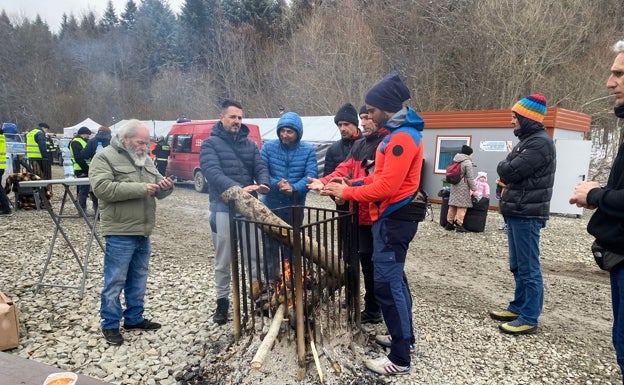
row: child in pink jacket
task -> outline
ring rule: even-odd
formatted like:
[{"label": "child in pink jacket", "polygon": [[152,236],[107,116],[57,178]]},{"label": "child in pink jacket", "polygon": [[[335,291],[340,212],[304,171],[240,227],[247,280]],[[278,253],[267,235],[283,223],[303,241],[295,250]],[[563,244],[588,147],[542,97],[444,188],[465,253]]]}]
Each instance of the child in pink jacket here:
[{"label": "child in pink jacket", "polygon": [[483,198],[488,198],[489,200],[490,194],[490,188],[488,183],[487,182],[487,173],[485,172],[478,172],[476,179],[475,177],[475,181],[477,188],[477,195],[479,201]]}]

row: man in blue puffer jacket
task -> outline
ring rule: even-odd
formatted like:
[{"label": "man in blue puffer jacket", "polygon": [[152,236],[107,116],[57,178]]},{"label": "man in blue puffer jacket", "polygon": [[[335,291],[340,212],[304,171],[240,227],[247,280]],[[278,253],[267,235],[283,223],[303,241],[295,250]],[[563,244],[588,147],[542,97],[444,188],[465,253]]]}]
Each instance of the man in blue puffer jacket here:
[{"label": "man in blue puffer jacket", "polygon": [[[287,112],[279,119],[276,130],[278,138],[265,143],[260,154],[268,168],[270,176],[270,192],[261,199],[265,205],[275,212],[279,217],[289,224],[293,226],[293,211],[289,209],[275,210],[279,208],[291,206],[295,204],[304,206],[308,190],[307,185],[309,177],[318,178],[317,161],[314,147],[310,144],[300,140],[303,135],[303,125],[300,116],[293,112]],[[279,270],[279,258],[275,258],[269,264],[268,260],[269,279],[274,279]],[[271,241],[270,246],[270,255],[277,256],[276,242]],[[301,208],[299,217],[303,220],[303,212]]]},{"label": "man in blue puffer jacket", "polygon": [[[217,308],[213,317],[214,322],[220,325],[227,323],[228,316],[231,275],[230,265],[231,259],[229,216],[228,206],[220,197],[223,192],[232,186],[239,186],[245,191],[255,196],[259,193],[264,194],[268,192],[269,176],[265,165],[254,142],[248,139],[249,128],[242,123],[243,111],[240,103],[228,100],[222,102],[222,109],[219,121],[212,127],[211,136],[203,141],[200,151],[200,166],[209,186],[210,212],[210,222],[215,250],[215,286],[217,294]],[[252,245],[256,243],[254,231],[246,237]],[[252,263],[252,271],[249,276],[255,277],[254,270],[256,266]],[[256,260],[254,255],[252,260]]]}]

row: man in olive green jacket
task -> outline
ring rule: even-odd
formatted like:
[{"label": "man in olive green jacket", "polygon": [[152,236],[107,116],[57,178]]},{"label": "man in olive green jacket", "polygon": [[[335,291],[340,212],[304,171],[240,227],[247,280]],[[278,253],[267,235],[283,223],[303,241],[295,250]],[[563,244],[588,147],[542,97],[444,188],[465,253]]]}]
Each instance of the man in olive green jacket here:
[{"label": "man in olive green jacket", "polygon": [[[144,303],[151,250],[150,235],[155,223],[156,198],[160,200],[173,192],[173,180],[160,175],[148,156],[149,130],[139,120],[130,120],[118,130],[110,145],[95,155],[91,163],[89,178],[94,193],[99,200],[101,232],[105,238],[106,244],[104,259],[104,285],[102,290],[100,311],[102,332],[106,340],[111,344],[120,345],[124,340],[119,330],[121,318],[124,319],[123,329],[155,330],[162,326],[143,317]],[[120,296],[123,289],[126,309],[122,311]]]}]

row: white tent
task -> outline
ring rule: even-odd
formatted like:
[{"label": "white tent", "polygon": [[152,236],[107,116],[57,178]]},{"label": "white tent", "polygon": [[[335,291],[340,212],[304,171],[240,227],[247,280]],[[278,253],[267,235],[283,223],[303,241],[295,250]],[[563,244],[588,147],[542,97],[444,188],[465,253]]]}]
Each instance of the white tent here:
[{"label": "white tent", "polygon": [[89,118],[88,118],[73,126],[69,127],[65,127],[63,130],[63,138],[73,138],[74,134],[82,127],[84,126],[90,129],[95,134],[99,128],[102,125],[98,123]]},{"label": "white tent", "polygon": [[[142,123],[149,129],[151,137],[155,138],[159,136],[166,136],[176,121],[171,121],[149,120],[143,120]],[[122,120],[109,127],[112,131],[116,131],[121,126],[128,122],[128,120]]]},{"label": "white tent", "polygon": [[[334,116],[302,116],[303,130],[303,135],[302,140],[306,141],[313,144],[323,144],[331,143],[340,139],[340,133],[334,121]],[[248,123],[258,125],[260,129],[261,136],[263,141],[277,139],[276,129],[279,118],[265,118],[249,119],[245,118],[242,123]]]}]

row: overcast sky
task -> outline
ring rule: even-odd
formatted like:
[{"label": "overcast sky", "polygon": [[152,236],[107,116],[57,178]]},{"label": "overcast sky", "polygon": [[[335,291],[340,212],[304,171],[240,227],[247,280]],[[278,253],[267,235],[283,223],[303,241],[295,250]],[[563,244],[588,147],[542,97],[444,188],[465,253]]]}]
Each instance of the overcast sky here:
[{"label": "overcast sky", "polygon": [[[5,10],[11,21],[19,21],[26,17],[33,21],[38,13],[47,24],[48,24],[53,32],[57,32],[60,25],[63,13],[69,15],[72,13],[80,20],[81,15],[89,11],[93,11],[97,19],[101,18],[106,8],[108,0],[0,0],[0,8]],[[185,0],[164,0],[167,2],[174,13],[178,14]],[[124,11],[127,0],[112,0],[116,12],[118,17]],[[137,5],[140,5],[141,0],[134,0]]]}]

